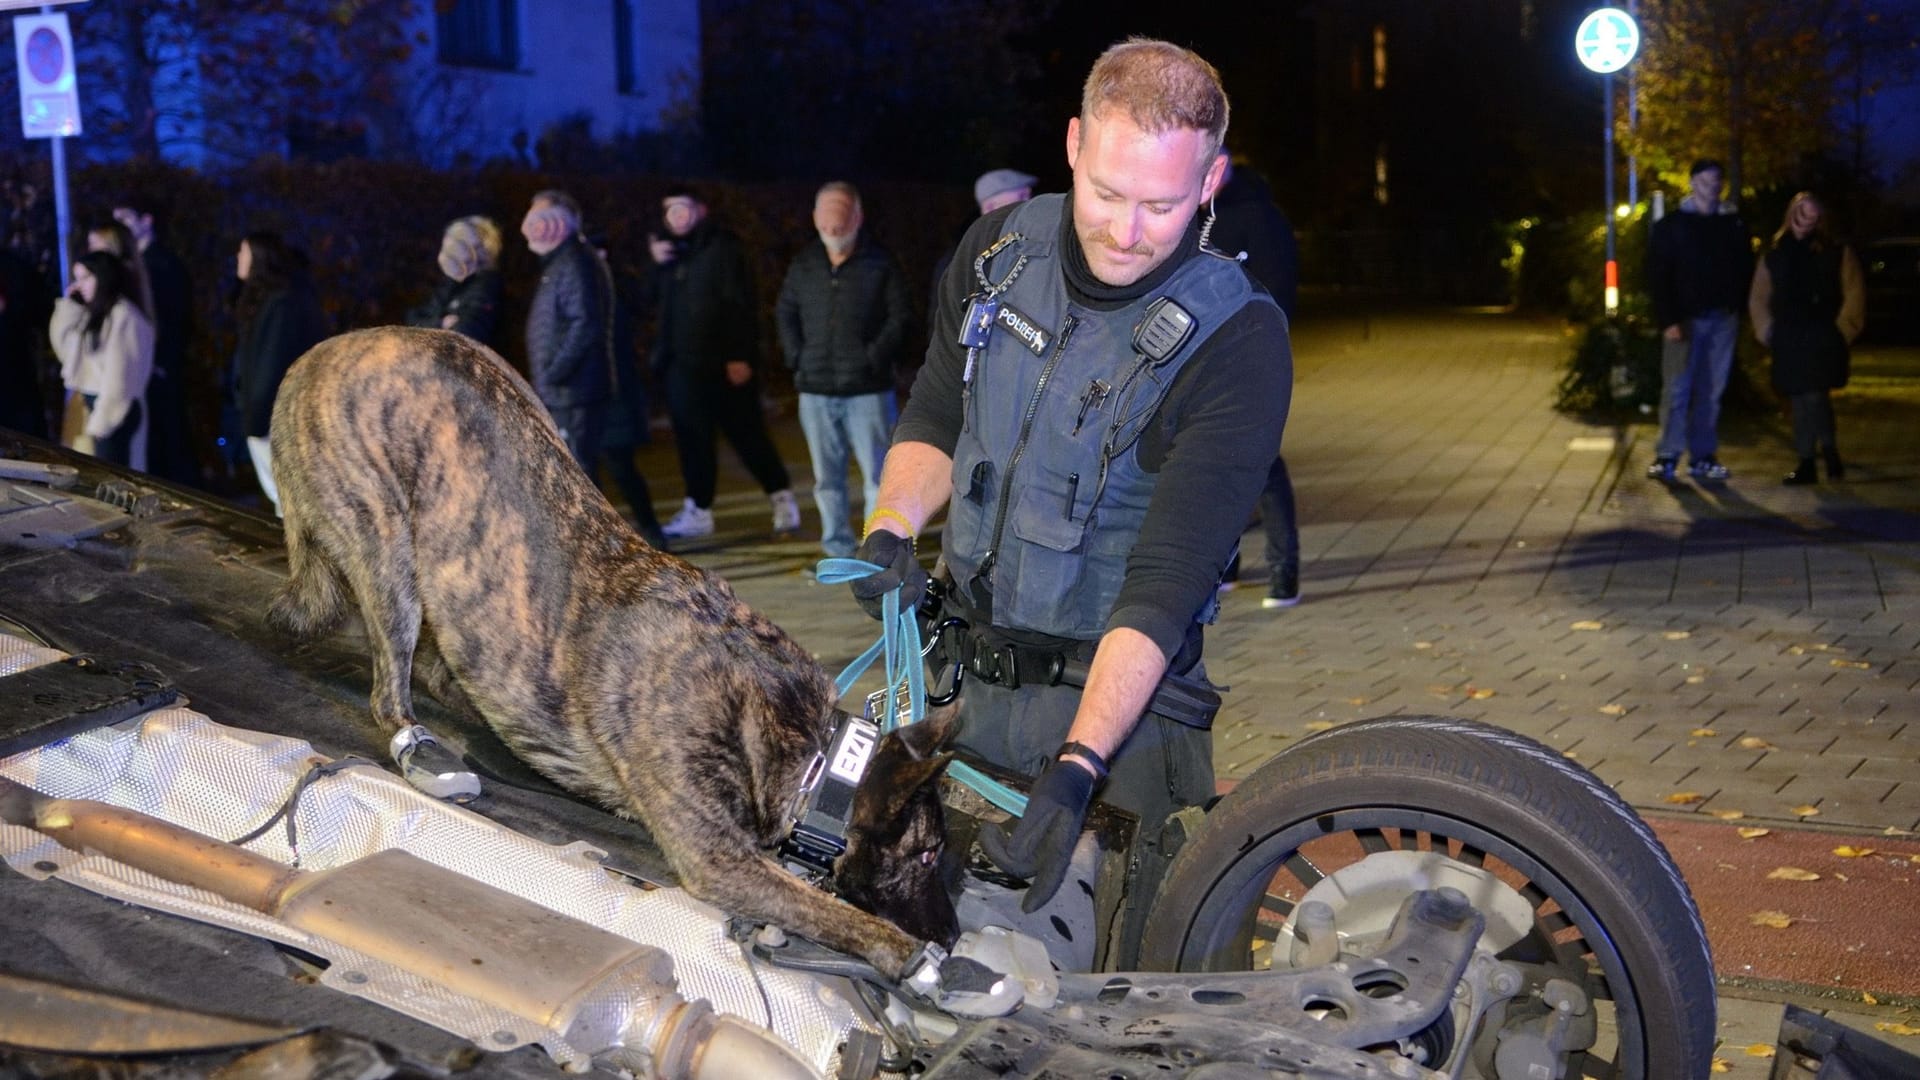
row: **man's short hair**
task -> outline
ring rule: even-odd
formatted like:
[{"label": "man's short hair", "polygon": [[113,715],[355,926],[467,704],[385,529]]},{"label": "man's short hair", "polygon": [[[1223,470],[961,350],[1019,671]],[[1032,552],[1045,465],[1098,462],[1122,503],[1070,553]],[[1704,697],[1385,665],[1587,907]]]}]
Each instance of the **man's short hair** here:
[{"label": "man's short hair", "polygon": [[1210,144],[1205,155],[1209,163],[1223,141],[1229,122],[1229,104],[1217,69],[1192,51],[1165,41],[1136,36],[1109,48],[1094,64],[1084,84],[1080,115],[1084,121],[1113,106],[1124,110],[1129,119],[1142,130],[1155,135],[1183,127],[1204,132]]},{"label": "man's short hair", "polygon": [[533,194],[531,202],[545,202],[565,210],[576,224],[584,220],[583,210],[579,200],[566,191],[559,189],[544,189]]},{"label": "man's short hair", "polygon": [[135,189],[123,193],[110,209],[126,208],[138,215],[144,215],[151,218],[155,232],[161,231],[165,222],[165,206],[148,191],[144,189]]},{"label": "man's short hair", "polygon": [[1709,170],[1721,172],[1724,176],[1725,169],[1720,161],[1710,158],[1702,158],[1693,162],[1689,170],[1689,178]]},{"label": "man's short hair", "polygon": [[862,206],[861,197],[857,188],[851,182],[835,180],[822,185],[816,194],[816,202],[820,198],[829,194],[838,194],[843,195],[850,199],[856,208]]},{"label": "man's short hair", "polygon": [[683,182],[678,182],[668,186],[661,196],[660,200],[663,204],[670,200],[681,198],[689,199],[702,205],[707,205],[707,201],[698,190],[691,185]]}]

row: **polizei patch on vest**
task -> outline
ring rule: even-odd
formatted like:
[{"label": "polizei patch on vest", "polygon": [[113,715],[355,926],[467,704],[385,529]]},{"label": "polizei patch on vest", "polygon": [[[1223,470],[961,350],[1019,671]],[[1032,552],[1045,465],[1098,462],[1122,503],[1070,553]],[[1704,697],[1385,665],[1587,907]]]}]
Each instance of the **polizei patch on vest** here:
[{"label": "polizei patch on vest", "polygon": [[1035,356],[1044,356],[1051,339],[1050,333],[1041,327],[1037,322],[1008,304],[1002,303],[995,320],[1024,344]]}]

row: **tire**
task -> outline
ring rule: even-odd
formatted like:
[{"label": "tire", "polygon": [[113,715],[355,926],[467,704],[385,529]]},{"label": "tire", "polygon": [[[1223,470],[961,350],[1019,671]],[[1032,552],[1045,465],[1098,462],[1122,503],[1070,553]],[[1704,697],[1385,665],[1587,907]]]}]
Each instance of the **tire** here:
[{"label": "tire", "polygon": [[[1501,959],[1541,966],[1583,988],[1605,1021],[1611,1015],[1617,1038],[1569,1058],[1566,1076],[1661,1080],[1707,1076],[1715,1037],[1715,985],[1704,925],[1674,862],[1641,818],[1596,777],[1545,746],[1503,729],[1459,719],[1394,716],[1353,723],[1303,740],[1268,762],[1217,804],[1174,859],[1148,917],[1139,960],[1144,970],[1223,971],[1259,968],[1260,916],[1286,913],[1321,876],[1396,851],[1372,866],[1395,871],[1412,858],[1456,874],[1477,875],[1507,904],[1509,940],[1482,939]],[[1389,875],[1379,887],[1402,895],[1416,887]],[[1292,961],[1276,943],[1266,965],[1285,968]],[[1265,938],[1278,942],[1282,932],[1269,924]]]}]

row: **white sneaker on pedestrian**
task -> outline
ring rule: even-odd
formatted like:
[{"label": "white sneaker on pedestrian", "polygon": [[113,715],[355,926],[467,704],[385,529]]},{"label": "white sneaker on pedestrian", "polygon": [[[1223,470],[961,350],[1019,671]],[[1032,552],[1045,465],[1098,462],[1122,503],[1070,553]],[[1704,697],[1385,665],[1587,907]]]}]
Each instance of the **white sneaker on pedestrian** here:
[{"label": "white sneaker on pedestrian", "polygon": [[770,494],[772,512],[773,532],[784,533],[798,531],[801,526],[800,510],[793,492],[788,488]]},{"label": "white sneaker on pedestrian", "polygon": [[697,538],[711,535],[716,530],[712,510],[699,508],[690,497],[683,501],[683,508],[676,516],[662,525],[661,530],[667,537],[675,539]]}]

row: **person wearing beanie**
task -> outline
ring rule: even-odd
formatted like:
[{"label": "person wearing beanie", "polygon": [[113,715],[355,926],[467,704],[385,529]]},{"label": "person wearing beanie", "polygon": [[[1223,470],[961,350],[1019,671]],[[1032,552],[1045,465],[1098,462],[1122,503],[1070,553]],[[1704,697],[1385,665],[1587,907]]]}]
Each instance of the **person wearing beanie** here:
[{"label": "person wearing beanie", "polygon": [[476,215],[457,219],[446,226],[437,259],[441,277],[427,301],[408,312],[407,325],[455,330],[491,348],[497,347],[494,337],[502,285],[497,265],[502,246],[501,231],[490,218]]},{"label": "person wearing beanie", "polygon": [[536,197],[523,220],[521,231],[531,251],[540,258],[541,278],[527,315],[526,342],[529,380],[577,460],[591,477],[597,466],[610,395],[613,340],[612,282],[605,264],[580,236],[578,212],[556,200]]},{"label": "person wearing beanie", "polygon": [[664,385],[687,493],[682,510],[662,526],[669,539],[705,537],[716,531],[712,508],[717,486],[716,436],[722,433],[771,500],[774,533],[796,532],[802,523],[788,472],[772,440],[761,404],[757,367],[760,358],[754,283],[742,245],[735,235],[709,219],[707,205],[692,189],[677,185],[662,198],[664,233],[650,236],[650,255],[655,264],[652,286],[659,319],[651,366]]},{"label": "person wearing beanie", "polygon": [[1680,454],[1689,454],[1689,471],[1696,480],[1726,481],[1730,472],[1717,459],[1717,424],[1721,400],[1731,369],[1740,309],[1746,302],[1753,265],[1749,233],[1732,203],[1721,199],[1725,172],[1717,161],[1702,158],[1690,168],[1690,192],[1675,211],[1653,225],[1648,262],[1648,279],[1656,325],[1663,329],[1662,386],[1658,443],[1647,476],[1667,483],[1676,479]]}]

